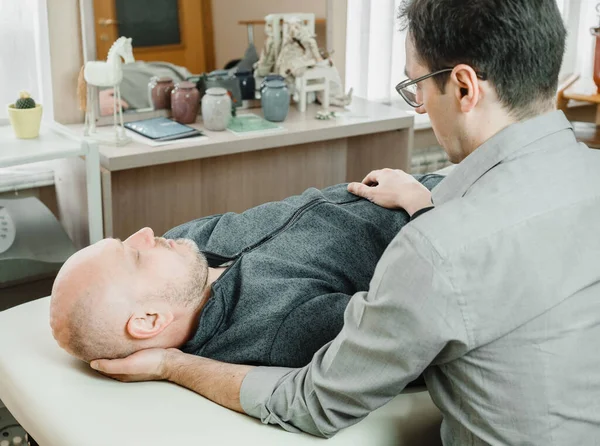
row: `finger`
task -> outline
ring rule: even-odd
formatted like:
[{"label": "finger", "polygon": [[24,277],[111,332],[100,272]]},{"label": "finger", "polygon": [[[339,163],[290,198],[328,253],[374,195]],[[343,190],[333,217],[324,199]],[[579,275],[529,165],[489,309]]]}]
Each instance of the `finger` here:
[{"label": "finger", "polygon": [[374,188],[358,182],[353,182],[348,185],[348,191],[353,194],[363,198],[365,198],[371,201],[373,200]]},{"label": "finger", "polygon": [[93,369],[99,371],[99,372],[104,374],[105,372],[105,362],[108,362],[104,360],[92,360],[89,365]]},{"label": "finger", "polygon": [[381,170],[374,170],[369,173],[362,181],[362,183],[367,185],[372,184],[378,183],[379,181],[378,180],[381,173]]},{"label": "finger", "polygon": [[112,360],[95,360],[90,363],[90,367],[102,373],[111,375],[115,375],[127,373],[127,366],[123,359],[116,359]]},{"label": "finger", "polygon": [[105,374],[105,376],[106,376],[119,381],[122,382],[134,382],[136,381],[135,378],[129,375],[120,374],[114,375]]},{"label": "finger", "polygon": [[111,374],[105,373],[101,371],[98,371],[100,374],[106,377],[116,380],[120,381],[125,382],[127,378],[127,375],[117,374]]}]

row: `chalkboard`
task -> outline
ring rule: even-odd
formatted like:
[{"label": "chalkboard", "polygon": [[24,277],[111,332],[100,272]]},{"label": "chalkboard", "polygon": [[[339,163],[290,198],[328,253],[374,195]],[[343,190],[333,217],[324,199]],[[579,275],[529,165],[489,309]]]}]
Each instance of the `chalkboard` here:
[{"label": "chalkboard", "polygon": [[118,24],[119,35],[132,38],[133,47],[145,47],[163,45],[181,44],[178,4],[178,0],[115,0],[116,14]]}]

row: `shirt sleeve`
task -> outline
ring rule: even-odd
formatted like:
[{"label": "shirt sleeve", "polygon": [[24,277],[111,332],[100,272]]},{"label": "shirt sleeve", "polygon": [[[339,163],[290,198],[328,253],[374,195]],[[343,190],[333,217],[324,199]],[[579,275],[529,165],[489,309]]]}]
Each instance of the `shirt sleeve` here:
[{"label": "shirt sleeve", "polygon": [[410,221],[412,221],[419,217],[420,216],[434,209],[434,206],[430,206],[421,209],[417,211],[411,216]]},{"label": "shirt sleeve", "polygon": [[377,266],[369,291],[355,294],[350,301],[344,315],[344,327],[337,337],[315,354],[310,364],[300,369],[259,367],[250,372],[243,381],[240,397],[243,409],[250,415],[260,419],[265,423],[278,424],[290,431],[303,431],[319,436],[330,437],[342,428],[354,424],[398,394],[428,366],[452,360],[466,350],[468,342],[464,320],[448,275],[447,267],[427,240],[417,229],[407,225],[388,247]]}]

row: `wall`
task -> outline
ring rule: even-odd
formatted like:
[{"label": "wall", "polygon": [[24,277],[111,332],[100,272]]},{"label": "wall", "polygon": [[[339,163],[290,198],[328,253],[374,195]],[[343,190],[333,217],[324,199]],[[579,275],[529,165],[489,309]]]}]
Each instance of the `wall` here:
[{"label": "wall", "polygon": [[81,37],[78,0],[47,0],[48,14],[48,26],[50,47],[52,85],[55,121],[65,124],[83,122],[83,115],[78,109],[76,93],[77,79],[82,63]]},{"label": "wall", "polygon": [[347,21],[348,0],[327,0],[327,17],[328,21],[327,28],[327,48],[335,50],[331,58],[338,70],[343,85],[346,85],[345,79],[346,61],[346,43]]},{"label": "wall", "polygon": [[[325,18],[327,13],[325,0],[222,0],[212,0],[213,21],[216,67],[221,69],[228,61],[241,58],[248,45],[247,31],[246,26],[236,24],[241,20],[260,20],[270,13],[315,13],[316,18]],[[259,54],[264,42],[264,26],[254,26],[254,42]],[[320,46],[324,46],[326,35],[325,26],[320,26],[316,30]]]}]

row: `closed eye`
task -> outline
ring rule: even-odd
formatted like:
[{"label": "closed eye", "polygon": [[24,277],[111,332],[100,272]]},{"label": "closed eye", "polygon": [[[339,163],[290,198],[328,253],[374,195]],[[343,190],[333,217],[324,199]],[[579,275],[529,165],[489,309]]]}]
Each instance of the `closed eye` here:
[{"label": "closed eye", "polygon": [[115,239],[119,242],[125,256],[131,259],[132,255],[136,266],[140,264],[140,250],[134,248],[130,246],[124,244],[120,239]]}]

